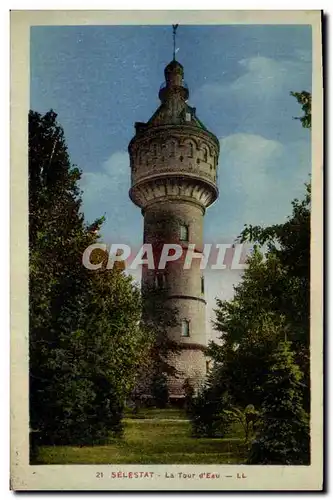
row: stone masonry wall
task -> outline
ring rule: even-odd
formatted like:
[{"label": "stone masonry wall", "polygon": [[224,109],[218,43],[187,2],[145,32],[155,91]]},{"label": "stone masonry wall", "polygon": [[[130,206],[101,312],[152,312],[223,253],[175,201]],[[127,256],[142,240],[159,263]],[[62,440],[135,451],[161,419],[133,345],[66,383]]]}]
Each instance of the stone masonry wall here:
[{"label": "stone masonry wall", "polygon": [[142,141],[132,148],[131,160],[132,170],[132,184],[139,182],[143,179],[157,174],[166,173],[176,173],[197,175],[206,179],[212,182],[216,182],[217,170],[217,150],[215,145],[207,138],[201,139],[196,136],[183,135],[174,133],[175,134],[166,136],[163,134]]},{"label": "stone masonry wall", "polygon": [[184,350],[178,355],[173,355],[170,361],[176,368],[179,372],[179,378],[173,377],[168,379],[169,394],[171,399],[184,397],[184,383],[186,379],[189,381],[193,388],[197,391],[204,382],[206,375],[206,359],[204,353],[199,350]]}]

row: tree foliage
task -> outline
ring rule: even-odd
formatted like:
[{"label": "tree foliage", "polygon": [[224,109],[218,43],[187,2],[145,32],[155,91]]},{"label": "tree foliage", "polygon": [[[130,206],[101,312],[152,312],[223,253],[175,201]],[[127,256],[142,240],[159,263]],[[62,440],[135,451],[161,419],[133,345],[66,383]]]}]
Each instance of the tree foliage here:
[{"label": "tree foliage", "polygon": [[262,424],[255,440],[252,445],[249,456],[248,463],[253,464],[278,465],[309,465],[310,459],[310,443],[308,417],[304,410],[302,402],[302,388],[301,384],[302,374],[294,360],[294,355],[291,350],[291,342],[280,342],[276,350],[272,353],[270,369],[264,385],[264,398],[261,418]]},{"label": "tree foliage", "polygon": [[[217,300],[215,329],[219,332],[220,344],[212,342],[206,352],[216,362],[211,385],[215,387],[215,394],[219,394],[219,390],[229,395],[222,400],[229,401],[230,406],[224,408],[232,418],[232,406],[240,410],[248,405],[253,405],[257,410],[263,406],[266,396],[266,381],[271,368],[272,356],[282,341],[291,341],[292,349],[297,353],[296,362],[305,374],[304,379],[300,385],[303,407],[308,412],[310,405],[309,368],[309,335],[310,257],[309,253],[310,239],[310,189],[308,185],[305,200],[293,202],[293,213],[285,223],[266,228],[247,226],[240,237],[241,241],[251,240],[256,243],[253,253],[248,260],[248,267],[244,272],[242,280],[235,288],[234,298],[229,301]],[[205,407],[213,415],[218,415],[219,397],[212,396],[211,389],[206,389],[205,394],[201,396],[201,407],[196,410],[200,421],[204,421]],[[259,250],[258,244],[267,246],[265,254]],[[197,422],[193,424],[195,429],[199,427]]]},{"label": "tree foliage", "polygon": [[294,118],[300,120],[303,127],[306,128],[311,128],[311,119],[312,117],[311,112],[312,98],[311,93],[308,92],[303,90],[302,92],[291,92],[290,94],[296,98],[298,102],[302,107],[302,110],[305,114],[301,117]]},{"label": "tree foliage", "polygon": [[[212,435],[217,435],[215,422],[219,414],[219,404],[224,408],[224,413],[232,419],[237,419],[241,414],[245,419],[244,409],[250,405],[260,412],[264,410],[265,419],[259,435],[258,442],[251,452],[251,463],[289,463],[286,454],[282,455],[284,439],[293,463],[306,463],[309,451],[306,425],[307,413],[310,408],[310,375],[309,358],[310,336],[310,247],[311,191],[310,184],[306,184],[305,199],[292,201],[292,212],[285,222],[267,227],[246,225],[238,238],[239,242],[252,242],[254,246],[252,255],[247,259],[248,268],[244,271],[241,282],[234,287],[234,297],[230,300],[217,300],[215,328],[219,335],[220,343],[212,342],[206,352],[216,363],[209,382],[197,401],[191,426],[204,434],[207,423]],[[311,96],[295,93],[307,117],[302,123],[305,128],[311,125]],[[291,419],[289,423],[283,420],[279,435],[278,424],[284,408]],[[294,415],[289,407],[291,399],[296,406]],[[277,435],[277,443],[272,442],[274,431]],[[274,430],[269,430],[270,422],[274,422]],[[284,370],[283,384],[279,374]],[[278,452],[274,459],[274,446]],[[265,441],[270,442],[265,449]],[[302,380],[299,373],[304,373]],[[294,440],[299,440],[297,447]]]},{"label": "tree foliage", "polygon": [[246,444],[250,438],[254,433],[256,424],[260,417],[259,411],[255,409],[254,405],[250,404],[243,409],[236,407],[231,406],[230,409],[224,410],[225,414],[230,417],[230,421],[238,422],[241,426],[243,430],[244,434],[244,440]]},{"label": "tree foliage", "polygon": [[122,410],[126,396],[133,390],[138,370],[146,353],[146,337],[141,327],[141,297],[131,280],[118,268],[107,270],[103,265],[100,271],[90,271],[82,265],[82,254],[89,245],[97,241],[103,218],[87,225],[81,211],[81,199],[78,184],[81,172],[71,164],[62,128],[56,121],[56,115],[52,110],[44,115],[31,111],[29,115],[29,257],[30,261],[29,298],[30,408],[30,427],[38,431],[42,441],[54,444],[84,444],[100,442],[107,439],[111,431],[120,435],[122,428]]},{"label": "tree foliage", "polygon": [[193,395],[186,408],[187,413],[191,421],[192,429],[192,435],[195,437],[224,437],[230,426],[231,421],[230,416],[225,410],[230,409],[230,400],[224,378],[223,371],[220,366],[215,366],[210,372],[204,385],[197,394]]},{"label": "tree foliage", "polygon": [[246,225],[240,237],[241,242],[251,241],[259,245],[267,245],[267,261],[262,263],[262,268],[272,280],[271,284],[259,283],[265,302],[270,301],[270,308],[286,316],[287,322],[293,325],[291,340],[297,341],[303,346],[309,347],[309,310],[310,288],[310,240],[311,234],[310,230],[311,214],[311,185],[306,183],[306,193],[303,200],[293,200],[292,205],[292,214],[285,223],[264,228],[256,226]]}]

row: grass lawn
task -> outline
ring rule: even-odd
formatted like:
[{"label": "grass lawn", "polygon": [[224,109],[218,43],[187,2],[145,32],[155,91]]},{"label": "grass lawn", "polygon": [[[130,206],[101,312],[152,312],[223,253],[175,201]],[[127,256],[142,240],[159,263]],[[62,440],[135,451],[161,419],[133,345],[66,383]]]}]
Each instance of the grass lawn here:
[{"label": "grass lawn", "polygon": [[175,408],[160,409],[158,408],[141,408],[137,414],[133,410],[125,409],[125,418],[138,419],[186,419],[188,418],[183,410]]},{"label": "grass lawn", "polygon": [[42,464],[154,464],[227,464],[244,463],[244,445],[238,429],[229,437],[221,439],[199,438],[192,438],[190,434],[190,424],[180,410],[150,410],[144,410],[147,421],[141,418],[131,419],[125,418],[125,433],[123,439],[112,439],[107,445],[86,447],[58,446],[45,446],[40,448],[37,463]]}]

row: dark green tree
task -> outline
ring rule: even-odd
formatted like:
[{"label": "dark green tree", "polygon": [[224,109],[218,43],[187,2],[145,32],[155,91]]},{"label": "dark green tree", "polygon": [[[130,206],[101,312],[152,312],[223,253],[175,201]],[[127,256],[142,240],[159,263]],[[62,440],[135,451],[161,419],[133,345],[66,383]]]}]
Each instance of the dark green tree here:
[{"label": "dark green tree", "polygon": [[[208,354],[219,368],[215,371],[213,385],[221,387],[221,393],[227,392],[232,405],[241,409],[251,404],[258,410],[264,402],[266,378],[270,368],[271,356],[281,341],[287,340],[291,342],[293,351],[296,352],[296,362],[305,376],[302,386],[304,409],[309,412],[310,404],[310,373],[309,364],[310,320],[310,230],[311,208],[311,188],[307,183],[305,199],[292,201],[292,213],[286,222],[264,228],[247,224],[238,239],[242,242],[253,242],[255,251],[248,259],[248,268],[244,273],[241,282],[236,286],[233,300],[217,300],[215,329],[219,332],[220,343],[210,343]],[[203,402],[197,413],[202,422],[205,418],[206,399],[210,402],[214,399],[207,387],[201,397]],[[305,102],[308,121],[301,124],[311,123],[311,99]],[[215,414],[215,410],[210,413]]]},{"label": "dark green tree", "polygon": [[[248,268],[244,273],[242,280],[235,288],[235,294],[231,301],[217,300],[215,329],[221,334],[222,346],[210,345],[210,353],[215,361],[222,361],[230,375],[230,386],[234,386],[233,393],[240,405],[253,404],[257,406],[261,401],[256,389],[262,386],[267,368],[267,360],[271,351],[280,339],[280,334],[293,343],[293,349],[297,354],[296,360],[305,376],[304,383],[304,406],[309,411],[310,401],[310,378],[309,355],[310,329],[310,255],[311,185],[306,183],[306,193],[303,200],[293,200],[292,205],[292,213],[285,223],[265,227],[246,225],[239,238],[239,242],[253,242],[255,251],[248,261]],[[270,341],[261,342],[261,325],[265,325]],[[254,332],[258,333],[256,342],[249,345],[249,340]],[[244,401],[241,387],[245,396],[251,396],[250,400]],[[267,329],[267,317],[273,325]],[[243,368],[235,370],[236,363]],[[264,248],[264,253],[259,251],[259,247]]]},{"label": "dark green tree", "polygon": [[92,271],[85,268],[82,263],[83,253],[89,245],[96,242],[103,218],[86,225],[81,209],[81,199],[78,184],[81,172],[71,164],[62,129],[56,120],[56,115],[52,110],[44,115],[31,111],[29,117],[29,251],[30,264],[29,299],[30,411],[30,426],[40,437],[42,442],[54,444],[88,444],[106,441],[111,433],[120,434],[122,429],[122,411],[125,399],[133,388],[138,369],[146,349],[145,335],[141,327],[141,297],[139,291],[120,269],[107,269],[108,254],[94,256],[92,260],[101,258],[102,266],[101,271]]},{"label": "dark green tree", "polygon": [[297,119],[301,121],[303,127],[306,128],[311,128],[311,119],[312,117],[311,112],[312,98],[311,93],[308,92],[303,90],[302,92],[291,92],[291,95],[294,96],[302,107],[304,114],[302,117],[298,117],[294,118]]},{"label": "dark green tree", "polygon": [[[86,287],[86,276],[79,264],[84,249],[91,243],[96,242],[96,237],[89,227],[85,227],[83,217],[80,211],[81,200],[78,185],[80,174],[79,170],[71,165],[62,129],[56,121],[56,115],[52,110],[44,115],[31,111],[29,115],[29,339],[30,371],[30,423],[32,428],[40,430],[45,440],[52,439],[43,429],[47,422],[56,418],[49,403],[59,404],[59,399],[55,400],[56,386],[59,382],[66,384],[69,378],[56,368],[63,365],[63,355],[69,345],[75,346],[77,342],[75,332],[80,331],[80,327],[83,322],[81,303]],[[86,399],[84,394],[89,392],[88,387],[81,387],[87,380],[81,381],[77,391],[78,398]],[[61,350],[61,342],[67,343],[67,347]],[[73,367],[72,377],[77,367]],[[78,403],[78,407],[84,403]]]},{"label": "dark green tree", "polygon": [[275,314],[261,313],[252,322],[248,330],[238,342],[232,342],[229,337],[221,346],[213,343],[209,346],[208,353],[214,359],[220,370],[220,380],[223,380],[223,386],[228,392],[230,400],[233,406],[243,408],[252,403],[256,408],[260,408],[263,400],[263,384],[269,368],[269,356],[280,340],[284,339],[286,331],[282,317]]},{"label": "dark green tree", "polygon": [[230,426],[231,421],[230,417],[226,412],[230,407],[231,402],[229,396],[225,383],[223,369],[220,365],[216,365],[210,372],[204,385],[195,396],[193,395],[186,408],[187,413],[191,421],[192,433],[193,437],[224,437]]},{"label": "dark green tree", "polygon": [[[271,308],[285,315],[288,322],[293,325],[292,334],[293,340],[297,341],[303,346],[309,346],[309,311],[310,289],[310,249],[311,191],[311,185],[306,183],[306,193],[303,200],[293,200],[292,205],[292,214],[285,223],[271,226],[264,228],[257,226],[246,225],[240,237],[241,242],[250,241],[261,246],[266,245],[268,262],[263,264],[267,269],[270,264],[269,275],[274,281],[264,286],[262,290],[262,295],[266,303],[269,302]],[[271,275],[275,270],[275,275]]]},{"label": "dark green tree", "polygon": [[294,355],[291,350],[291,343],[286,341],[280,343],[271,357],[271,364],[264,387],[264,397],[261,418],[262,424],[249,452],[248,464],[283,465],[310,465],[310,438],[308,417],[303,408],[302,399],[302,388],[301,384],[302,374],[294,361]]},{"label": "dark green tree", "polygon": [[310,240],[310,196],[308,192],[304,201],[293,203],[293,215],[283,224],[267,228],[247,226],[242,236],[243,240],[252,239],[258,244],[266,245],[266,256],[256,246],[248,261],[248,267],[244,272],[242,280],[235,288],[234,298],[230,301],[217,300],[215,329],[220,333],[220,344],[211,343],[208,349],[208,354],[220,368],[220,379],[224,389],[227,390],[232,405],[241,408],[251,404],[259,409],[263,403],[265,382],[270,366],[270,356],[280,341],[287,340],[292,342],[293,349],[297,354],[296,361],[305,375],[302,387],[304,408],[309,412],[310,404],[309,348],[310,325],[309,318],[310,278],[309,272],[310,260],[309,250]]},{"label": "dark green tree", "polygon": [[152,401],[153,405],[159,408],[164,408],[168,405],[169,399],[168,381],[165,372],[159,371],[159,365],[155,366],[152,372],[152,378],[150,386]]}]

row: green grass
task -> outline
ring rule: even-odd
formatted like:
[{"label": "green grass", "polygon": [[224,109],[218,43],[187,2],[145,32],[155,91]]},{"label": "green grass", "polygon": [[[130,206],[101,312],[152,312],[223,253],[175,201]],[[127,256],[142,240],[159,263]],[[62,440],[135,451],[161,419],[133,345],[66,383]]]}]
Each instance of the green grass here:
[{"label": "green grass", "polygon": [[[152,421],[136,419],[126,419],[124,439],[111,439],[109,444],[102,446],[81,447],[65,446],[45,446],[40,448],[38,458],[36,463],[41,464],[183,464],[227,464],[244,463],[244,447],[242,439],[237,432],[223,439],[192,438],[190,432],[190,423],[185,420],[167,421],[167,419],[176,418],[171,416],[171,410],[159,410],[155,412],[160,415],[163,420]],[[149,419],[155,413],[149,410]]]},{"label": "green grass", "polygon": [[130,409],[125,409],[125,417],[133,419],[187,419],[187,417],[183,410],[179,409],[171,408],[164,409],[152,408],[143,408],[137,413]]}]

